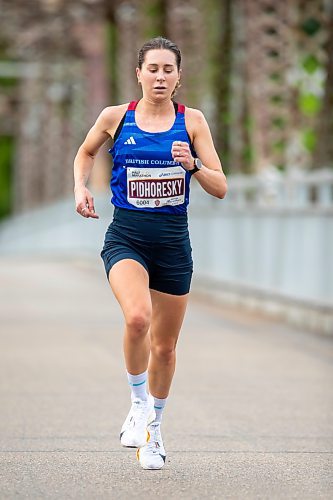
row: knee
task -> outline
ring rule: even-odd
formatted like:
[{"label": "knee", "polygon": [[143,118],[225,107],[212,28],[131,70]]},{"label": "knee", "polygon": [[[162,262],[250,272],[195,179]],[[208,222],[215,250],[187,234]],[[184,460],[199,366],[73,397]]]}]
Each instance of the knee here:
[{"label": "knee", "polygon": [[147,310],[142,309],[133,311],[126,317],[126,329],[128,334],[132,340],[137,340],[141,338],[147,334],[150,325],[151,313]]},{"label": "knee", "polygon": [[175,346],[165,345],[152,345],[151,348],[151,352],[158,362],[165,364],[171,364],[174,362],[175,356]]}]

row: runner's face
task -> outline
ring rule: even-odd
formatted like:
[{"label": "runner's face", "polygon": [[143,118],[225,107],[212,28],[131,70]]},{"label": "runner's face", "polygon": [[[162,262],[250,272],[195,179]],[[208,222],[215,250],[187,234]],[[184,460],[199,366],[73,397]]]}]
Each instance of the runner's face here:
[{"label": "runner's face", "polygon": [[142,85],[143,94],[148,97],[159,100],[170,99],[172,93],[180,76],[180,72],[178,72],[175,54],[171,51],[166,49],[152,49],[147,52],[141,69],[137,68],[137,76]]}]

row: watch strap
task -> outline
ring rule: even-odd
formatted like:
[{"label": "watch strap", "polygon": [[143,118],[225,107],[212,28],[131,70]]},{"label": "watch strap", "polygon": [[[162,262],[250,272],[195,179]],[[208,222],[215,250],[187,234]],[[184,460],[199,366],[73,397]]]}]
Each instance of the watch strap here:
[{"label": "watch strap", "polygon": [[191,175],[192,175],[200,170],[195,164],[194,168],[189,171]]},{"label": "watch strap", "polygon": [[201,169],[197,167],[196,160],[198,158],[195,158],[194,161],[194,168],[189,171],[191,175],[192,175],[200,170]]}]

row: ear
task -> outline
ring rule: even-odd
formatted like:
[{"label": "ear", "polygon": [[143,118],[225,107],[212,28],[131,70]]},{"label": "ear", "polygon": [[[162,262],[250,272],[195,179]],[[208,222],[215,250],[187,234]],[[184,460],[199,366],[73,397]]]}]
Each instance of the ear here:
[{"label": "ear", "polygon": [[140,79],[141,72],[140,68],[137,67],[136,70],[136,75],[139,82]]},{"label": "ear", "polygon": [[179,72],[179,80],[180,80],[182,73],[182,69],[180,69]]}]

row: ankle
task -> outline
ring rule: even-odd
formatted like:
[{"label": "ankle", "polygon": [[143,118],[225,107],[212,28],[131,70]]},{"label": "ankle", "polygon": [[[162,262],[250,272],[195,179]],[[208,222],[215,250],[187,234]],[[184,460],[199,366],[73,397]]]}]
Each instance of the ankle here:
[{"label": "ankle", "polygon": [[147,401],[148,397],[147,388],[146,390],[147,383],[146,385],[147,379],[147,371],[134,375],[130,373],[127,370],[127,375],[129,386],[130,384],[131,392],[131,400],[138,399],[136,398],[143,400],[143,401]]},{"label": "ankle", "polygon": [[165,406],[166,406],[167,398],[160,398],[154,397],[154,408],[156,415],[156,419],[155,417],[154,423],[158,423],[160,424],[162,420],[162,416]]}]

